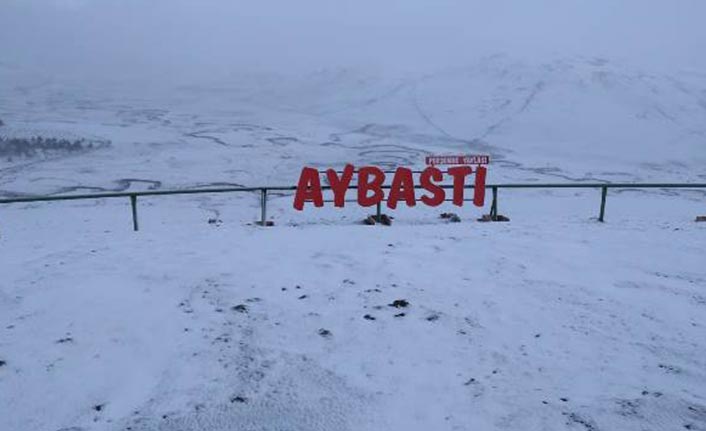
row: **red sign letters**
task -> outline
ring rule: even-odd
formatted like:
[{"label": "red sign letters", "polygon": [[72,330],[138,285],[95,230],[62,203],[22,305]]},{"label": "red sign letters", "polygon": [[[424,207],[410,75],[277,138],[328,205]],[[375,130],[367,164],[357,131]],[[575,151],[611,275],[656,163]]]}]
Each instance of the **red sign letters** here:
[{"label": "red sign letters", "polygon": [[[473,204],[482,208],[485,198],[485,183],[487,168],[479,165],[474,168],[470,166],[450,166],[445,172],[433,166],[429,166],[420,173],[418,180],[420,184],[416,186],[412,169],[401,167],[396,169],[389,187],[384,186],[386,176],[381,168],[370,166],[361,167],[357,171],[357,201],[360,206],[367,207],[374,206],[386,199],[388,208],[395,209],[400,201],[413,208],[417,202],[416,190],[423,189],[423,193],[419,198],[423,204],[434,207],[442,204],[446,199],[446,189],[441,185],[447,173],[453,181],[452,192],[453,205],[462,206],[464,201],[464,191],[467,177],[475,173]],[[321,174],[317,168],[305,167],[301,173],[294,201],[294,208],[302,211],[306,202],[312,202],[315,207],[322,207],[324,203]],[[344,207],[346,194],[357,170],[351,165],[347,165],[340,174],[331,168],[325,171],[334,199],[334,207]]]}]

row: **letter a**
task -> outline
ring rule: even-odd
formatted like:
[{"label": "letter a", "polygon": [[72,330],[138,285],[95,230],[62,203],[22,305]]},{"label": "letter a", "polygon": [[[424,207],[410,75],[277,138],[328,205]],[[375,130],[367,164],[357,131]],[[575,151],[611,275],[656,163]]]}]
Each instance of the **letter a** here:
[{"label": "letter a", "polygon": [[412,169],[399,167],[396,171],[391,185],[390,192],[388,197],[387,206],[392,209],[396,209],[398,201],[404,200],[410,208],[416,205],[416,202]]},{"label": "letter a", "polygon": [[319,173],[318,169],[306,167],[302,170],[296,192],[294,203],[294,208],[299,211],[303,210],[304,204],[305,202],[309,201],[313,202],[316,207],[321,207],[324,205]]}]

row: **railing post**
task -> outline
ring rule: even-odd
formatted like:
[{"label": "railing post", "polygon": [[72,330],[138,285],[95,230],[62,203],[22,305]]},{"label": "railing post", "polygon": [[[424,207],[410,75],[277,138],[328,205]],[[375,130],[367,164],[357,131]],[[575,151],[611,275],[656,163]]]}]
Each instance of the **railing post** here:
[{"label": "railing post", "polygon": [[605,209],[607,194],[607,186],[603,186],[602,188],[601,199],[601,203],[599,216],[598,221],[600,222],[604,222]]},{"label": "railing post", "polygon": [[381,214],[382,216],[381,209],[381,202],[378,202],[376,206],[376,222],[380,223],[381,221]]},{"label": "railing post", "polygon": [[497,202],[498,190],[497,186],[493,186],[492,189],[492,202],[490,212],[491,219],[497,217],[498,210],[497,207],[498,206]]},{"label": "railing post", "polygon": [[261,189],[261,223],[260,221],[261,226],[266,227],[267,225],[267,190],[268,189],[265,188]]},{"label": "railing post", "polygon": [[133,228],[134,232],[139,230],[137,213],[137,195],[133,194],[130,197],[131,206],[132,214]]}]

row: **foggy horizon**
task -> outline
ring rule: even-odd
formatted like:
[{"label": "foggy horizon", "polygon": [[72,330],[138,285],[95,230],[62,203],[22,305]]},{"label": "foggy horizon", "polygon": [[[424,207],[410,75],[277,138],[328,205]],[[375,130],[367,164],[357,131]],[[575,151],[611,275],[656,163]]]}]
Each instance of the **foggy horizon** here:
[{"label": "foggy horizon", "polygon": [[0,4],[0,49],[4,65],[60,76],[112,80],[167,77],[177,80],[217,79],[240,73],[304,74],[326,68],[349,68],[390,75],[431,71],[468,64],[484,56],[499,54],[535,61],[577,57],[599,57],[653,69],[703,70],[706,59],[694,53],[706,52],[706,30],[700,21],[706,16],[706,3],[687,0],[673,2],[645,1],[601,2],[544,0],[540,2],[502,1],[492,3],[445,0],[434,2],[414,0],[379,3],[370,0],[333,2],[313,0],[294,3],[281,0],[254,2],[205,1],[71,0],[3,0]]}]

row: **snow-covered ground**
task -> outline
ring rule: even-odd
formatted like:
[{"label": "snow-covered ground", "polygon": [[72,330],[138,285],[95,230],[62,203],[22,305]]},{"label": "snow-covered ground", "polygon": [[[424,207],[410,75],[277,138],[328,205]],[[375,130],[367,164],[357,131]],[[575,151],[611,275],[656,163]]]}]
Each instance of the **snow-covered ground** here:
[{"label": "snow-covered ground", "polygon": [[[248,203],[223,197],[208,200],[211,209],[222,209],[220,226],[206,224],[206,207],[186,198],[158,198],[143,205],[141,232],[131,233],[126,202],[21,206],[3,210],[0,357],[5,363],[0,370],[0,428],[10,430],[135,430],[550,429],[624,430],[705,429],[706,274],[703,265],[706,230],[683,215],[704,205],[676,197],[614,196],[611,223],[598,224],[583,213],[597,197],[569,195],[542,200],[518,197],[504,207],[515,218],[510,224],[440,223],[430,211],[406,211],[392,227],[368,227],[352,223],[291,225],[299,220],[276,216],[284,225],[266,229],[243,225]],[[352,208],[338,215],[360,219],[363,211]],[[390,307],[396,299],[409,302],[406,307]],[[565,210],[580,199],[587,203]]]},{"label": "snow-covered ground", "polygon": [[[513,219],[508,224],[474,222],[487,208],[398,209],[393,227],[368,227],[358,223],[368,212],[355,207],[294,212],[291,195],[271,196],[269,213],[276,226],[265,229],[251,225],[260,216],[257,195],[151,197],[139,200],[140,232],[132,233],[128,200],[83,201],[4,205],[0,214],[0,431],[157,430],[706,430],[706,224],[692,221],[706,211],[705,192],[635,191],[610,192],[605,225],[595,222],[600,198],[597,190],[502,191],[499,211]],[[427,73],[389,76],[346,68],[303,74],[240,76],[197,86],[154,85],[150,87],[58,80],[0,63],[0,136],[69,136],[111,143],[82,151],[0,159],[0,196],[195,187],[213,185],[293,185],[302,166],[340,167],[346,163],[420,167],[427,153],[491,153],[490,182],[637,181],[706,181],[706,74],[692,71],[647,71],[602,58],[575,57],[532,62],[501,55]],[[463,223],[448,224],[437,216],[447,210],[458,212]]]}]

